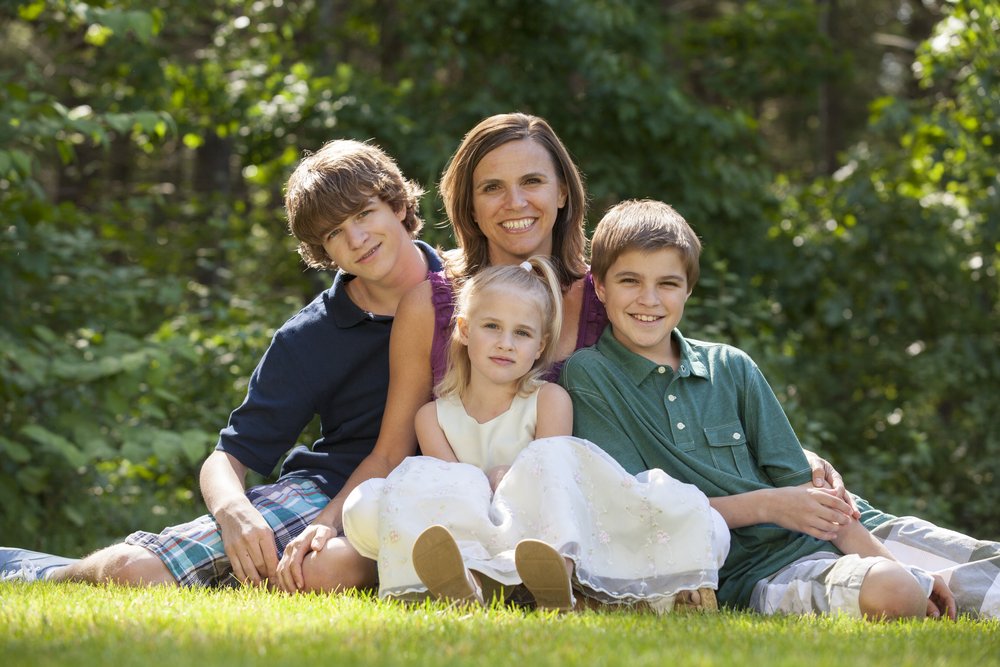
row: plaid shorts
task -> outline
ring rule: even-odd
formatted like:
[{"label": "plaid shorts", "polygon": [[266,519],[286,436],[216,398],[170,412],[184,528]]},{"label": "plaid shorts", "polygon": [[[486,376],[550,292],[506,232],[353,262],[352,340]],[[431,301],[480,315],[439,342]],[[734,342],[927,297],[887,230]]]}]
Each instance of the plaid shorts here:
[{"label": "plaid shorts", "polygon": [[[164,563],[180,585],[221,587],[240,585],[233,575],[229,558],[225,554],[219,525],[211,515],[206,514],[190,522],[167,528],[158,534],[141,531],[133,533],[126,538],[125,543],[143,547],[157,555]],[[289,478],[272,484],[253,487],[247,491],[246,496],[265,519],[274,532],[276,549],[280,558],[290,541],[303,532],[330,500],[311,479]]]},{"label": "plaid shorts", "polygon": [[[820,614],[841,613],[854,617],[862,617],[859,600],[862,583],[870,568],[884,559],[880,557],[861,557],[855,554],[842,555],[821,551],[799,559],[783,568],[770,577],[757,582],[751,595],[750,607],[759,613],[768,614]],[[908,568],[929,597],[933,583],[932,577],[918,568]]]}]

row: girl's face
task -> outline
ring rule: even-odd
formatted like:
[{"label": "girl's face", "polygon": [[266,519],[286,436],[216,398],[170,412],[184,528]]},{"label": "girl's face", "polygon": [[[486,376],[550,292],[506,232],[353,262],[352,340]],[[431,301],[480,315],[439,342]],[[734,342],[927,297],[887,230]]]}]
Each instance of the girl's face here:
[{"label": "girl's face", "polygon": [[525,299],[523,295],[507,292],[501,285],[479,292],[466,317],[458,317],[457,326],[461,342],[467,346],[471,365],[472,380],[482,379],[495,384],[515,384],[532,369],[535,362],[541,355],[545,346],[542,311],[535,299]]},{"label": "girl's face", "polygon": [[485,155],[473,170],[473,218],[488,241],[490,264],[495,265],[519,263],[534,255],[551,255],[553,245],[552,234],[558,212],[566,204],[567,192],[557,175],[556,167],[548,151],[539,143],[530,139],[520,139],[503,144]]}]

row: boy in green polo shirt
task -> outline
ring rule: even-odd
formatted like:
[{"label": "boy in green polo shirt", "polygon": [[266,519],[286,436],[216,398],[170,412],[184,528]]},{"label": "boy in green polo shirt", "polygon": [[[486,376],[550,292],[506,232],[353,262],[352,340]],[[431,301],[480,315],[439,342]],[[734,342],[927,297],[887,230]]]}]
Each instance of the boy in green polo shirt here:
[{"label": "boy in green polo shirt", "polygon": [[685,339],[676,328],[699,274],[700,241],[685,220],[668,205],[653,201],[626,201],[611,209],[599,223],[592,242],[592,271],[598,296],[606,307],[610,325],[595,347],[578,351],[565,365],[561,381],[571,394],[574,406],[574,435],[596,442],[633,474],[656,467],[701,489],[732,530],[732,548],[720,575],[719,602],[764,613],[842,612],[872,618],[920,617],[941,612],[954,617],[954,599],[941,578],[901,564],[851,516],[851,507],[832,491],[813,487],[806,457],[781,407],[759,369],[745,353],[731,346]]}]

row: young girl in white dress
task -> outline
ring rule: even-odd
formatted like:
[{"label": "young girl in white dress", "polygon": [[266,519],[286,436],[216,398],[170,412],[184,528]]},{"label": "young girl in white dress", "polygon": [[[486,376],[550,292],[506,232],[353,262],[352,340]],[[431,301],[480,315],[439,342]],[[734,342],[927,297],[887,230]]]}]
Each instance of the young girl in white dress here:
[{"label": "young girl in white dress", "polygon": [[343,519],[346,536],[361,554],[378,561],[381,596],[407,598],[425,596],[481,603],[484,577],[509,587],[523,582],[539,607],[567,609],[574,605],[573,588],[603,603],[628,604],[644,601],[657,609],[670,609],[678,592],[698,590],[711,601],[729,544],[728,528],[700,491],[655,469],[633,477],[593,443],[572,437],[572,404],[565,389],[539,379],[552,360],[562,318],[560,285],[549,260],[535,256],[521,265],[488,267],[467,281],[457,297],[455,331],[446,375],[435,389],[437,399],[420,408],[415,420],[422,456],[406,458],[386,479],[372,479],[359,486],[346,500]]}]

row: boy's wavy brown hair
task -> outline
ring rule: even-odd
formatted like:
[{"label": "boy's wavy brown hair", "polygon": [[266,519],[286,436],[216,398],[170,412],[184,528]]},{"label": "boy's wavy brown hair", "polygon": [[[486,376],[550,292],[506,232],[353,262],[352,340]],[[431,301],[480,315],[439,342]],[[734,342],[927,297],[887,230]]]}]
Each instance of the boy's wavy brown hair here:
[{"label": "boy's wavy brown hair", "polygon": [[404,177],[393,159],[380,148],[372,144],[353,140],[333,140],[316,152],[305,156],[289,178],[285,192],[285,207],[290,232],[299,242],[298,251],[307,265],[313,268],[336,269],[336,265],[324,250],[323,241],[329,232],[349,217],[360,212],[374,195],[385,202],[396,212],[405,209],[406,213],[402,223],[413,238],[424,224],[419,216],[419,200],[424,191],[420,186]]}]

